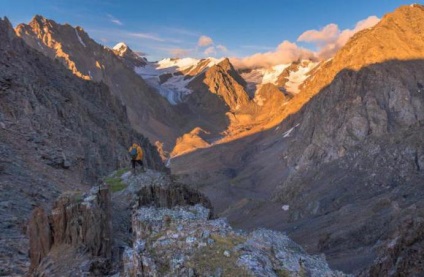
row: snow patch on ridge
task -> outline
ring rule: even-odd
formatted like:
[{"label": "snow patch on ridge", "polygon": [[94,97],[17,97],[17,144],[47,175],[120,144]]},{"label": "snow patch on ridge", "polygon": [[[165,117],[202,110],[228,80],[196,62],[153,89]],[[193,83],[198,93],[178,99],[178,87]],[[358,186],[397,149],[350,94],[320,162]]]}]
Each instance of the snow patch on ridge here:
[{"label": "snow patch on ridge", "polygon": [[296,125],[287,131],[283,133],[283,138],[289,137],[293,130],[301,124],[298,124]]},{"label": "snow patch on ridge", "polygon": [[259,85],[270,83],[274,84],[278,81],[278,76],[282,73],[284,69],[288,67],[291,64],[280,64],[282,65],[278,65],[268,68],[261,68],[253,69],[249,72],[240,74],[243,79],[248,83],[247,88],[247,90],[251,93],[256,91]]},{"label": "snow patch on ridge", "polygon": [[79,35],[77,29],[75,29],[75,33],[80,43],[85,47],[86,47],[86,44],[84,43],[82,39]]},{"label": "snow patch on ridge", "polygon": [[286,68],[291,64],[281,64],[283,65],[278,65],[274,66],[269,70],[264,70],[263,73],[262,84],[270,83],[275,84],[277,81],[279,76],[283,71]]},{"label": "snow patch on ridge", "polygon": [[[205,62],[202,60],[192,58],[174,59],[169,58],[154,62],[147,63],[145,66],[135,68],[135,72],[143,78],[150,86],[154,88],[172,104],[175,105],[184,101],[185,96],[192,93],[192,92],[187,86],[197,75],[202,73],[203,71],[220,62],[222,59],[209,58],[205,60],[209,61],[200,72],[194,72],[200,62]],[[167,76],[167,80],[161,82],[160,76]]]},{"label": "snow patch on ridge", "polygon": [[125,43],[121,42],[117,44],[113,47],[113,50],[120,50],[122,48],[127,48],[127,45]]},{"label": "snow patch on ridge", "polygon": [[286,84],[286,88],[289,92],[297,94],[299,91],[299,87],[309,76],[308,72],[309,73],[316,65],[316,63],[315,63],[310,62],[306,67],[300,67],[299,70],[295,71],[291,71]]}]

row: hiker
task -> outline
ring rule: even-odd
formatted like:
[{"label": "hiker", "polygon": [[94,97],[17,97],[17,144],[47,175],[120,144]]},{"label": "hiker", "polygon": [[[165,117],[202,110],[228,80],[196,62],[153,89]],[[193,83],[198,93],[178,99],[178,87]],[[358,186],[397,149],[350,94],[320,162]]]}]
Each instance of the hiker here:
[{"label": "hiker", "polygon": [[136,164],[138,164],[141,166],[142,170],[142,172],[146,172],[145,171],[143,163],[143,153],[144,155],[142,148],[138,144],[134,142],[132,146],[129,149],[129,153],[131,157],[131,161],[134,174],[136,174]]}]

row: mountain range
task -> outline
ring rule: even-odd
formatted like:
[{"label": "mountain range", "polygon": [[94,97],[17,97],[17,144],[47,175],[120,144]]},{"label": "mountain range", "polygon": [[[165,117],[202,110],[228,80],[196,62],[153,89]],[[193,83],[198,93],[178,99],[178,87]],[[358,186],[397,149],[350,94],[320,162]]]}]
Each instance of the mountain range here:
[{"label": "mountain range", "polygon": [[[424,206],[423,197],[424,173],[424,6],[415,4],[401,7],[383,17],[378,24],[355,34],[330,60],[300,60],[267,68],[236,68],[230,58],[171,58],[150,62],[122,42],[110,49],[94,41],[82,28],[58,23],[38,15],[28,24],[20,24],[14,29],[6,18],[0,21],[0,99],[0,127],[7,131],[1,133],[0,164],[2,230],[7,230],[10,238],[23,227],[32,207],[41,201],[46,208],[63,190],[75,188],[81,189],[127,163],[126,148],[134,140],[141,141],[145,150],[148,168],[171,173],[173,179],[197,189],[209,198],[216,214],[227,217],[232,227],[250,230],[262,227],[285,232],[308,252],[314,254],[324,253],[332,268],[361,276],[419,276],[422,272]],[[12,243],[2,239],[3,257],[26,248],[28,242]],[[20,254],[19,268],[25,268],[24,255]]]}]

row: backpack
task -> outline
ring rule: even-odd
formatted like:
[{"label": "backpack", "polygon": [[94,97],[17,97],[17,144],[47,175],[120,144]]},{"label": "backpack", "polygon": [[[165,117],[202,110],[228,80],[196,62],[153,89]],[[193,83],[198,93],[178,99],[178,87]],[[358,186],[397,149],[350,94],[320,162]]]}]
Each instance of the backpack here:
[{"label": "backpack", "polygon": [[132,147],[129,153],[132,159],[135,160],[137,158],[138,154],[137,149],[136,147]]}]

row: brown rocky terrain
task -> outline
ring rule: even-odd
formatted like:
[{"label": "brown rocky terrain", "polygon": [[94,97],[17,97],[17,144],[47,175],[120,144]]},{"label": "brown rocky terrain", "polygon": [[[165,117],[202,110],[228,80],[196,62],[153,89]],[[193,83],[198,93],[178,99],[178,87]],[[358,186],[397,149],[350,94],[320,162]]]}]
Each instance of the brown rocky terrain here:
[{"label": "brown rocky terrain", "polygon": [[[424,8],[419,5],[402,7],[384,17],[375,27],[358,33],[336,55],[332,60],[320,65],[313,73],[298,95],[291,100],[287,108],[281,110],[283,121],[272,129],[235,141],[219,145],[176,158],[171,161],[172,170],[184,181],[192,184],[209,196],[218,214],[226,215],[233,225],[245,228],[264,226],[285,231],[309,251],[325,253],[331,265],[344,270],[357,273],[372,264],[377,257],[381,257],[366,275],[380,272],[381,276],[390,269],[393,276],[400,276],[407,266],[401,263],[402,257],[408,257],[411,275],[420,272],[419,253],[413,250],[420,244],[420,233],[406,233],[397,227],[407,215],[412,218],[422,213],[421,201],[424,178],[422,173],[424,100],[423,96],[424,56],[424,40],[422,29],[424,25]],[[399,246],[386,257],[383,250],[392,238],[398,238]],[[182,165],[194,162],[196,166],[188,168]],[[410,251],[400,247],[413,247]],[[417,238],[408,241],[405,237]]]},{"label": "brown rocky terrain", "polygon": [[29,265],[27,251],[29,247],[26,235],[28,218],[34,206],[46,206],[64,190],[86,190],[100,178],[118,167],[127,166],[129,162],[127,148],[135,139],[145,148],[147,167],[159,170],[166,170],[156,150],[147,139],[133,130],[128,121],[125,107],[120,100],[113,96],[105,84],[88,81],[78,78],[60,64],[55,62],[29,47],[21,38],[17,37],[8,19],[0,19],[0,186],[0,231],[0,254],[1,274],[15,276],[24,274]]}]

